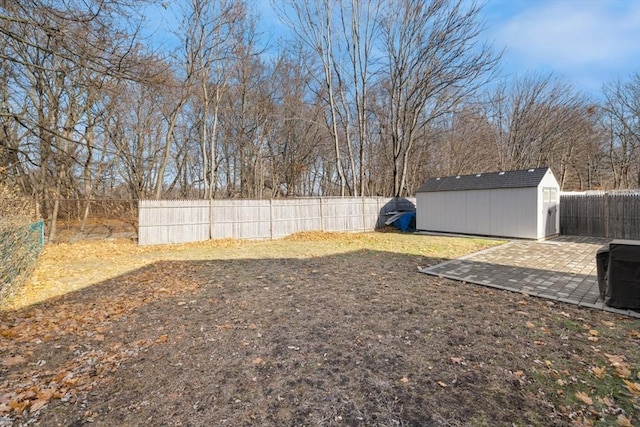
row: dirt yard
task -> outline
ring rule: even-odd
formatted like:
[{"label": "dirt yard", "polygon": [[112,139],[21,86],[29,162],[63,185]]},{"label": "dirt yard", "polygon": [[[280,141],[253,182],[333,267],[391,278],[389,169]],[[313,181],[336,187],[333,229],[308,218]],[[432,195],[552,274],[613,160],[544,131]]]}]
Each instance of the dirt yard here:
[{"label": "dirt yard", "polygon": [[78,426],[88,424],[99,426],[351,426],[638,425],[640,421],[640,323],[629,318],[419,274],[417,269],[498,243],[493,241],[382,233],[352,235],[310,234],[272,242],[220,242],[141,249],[130,242],[90,242],[46,247],[33,280],[0,314],[0,425]]}]

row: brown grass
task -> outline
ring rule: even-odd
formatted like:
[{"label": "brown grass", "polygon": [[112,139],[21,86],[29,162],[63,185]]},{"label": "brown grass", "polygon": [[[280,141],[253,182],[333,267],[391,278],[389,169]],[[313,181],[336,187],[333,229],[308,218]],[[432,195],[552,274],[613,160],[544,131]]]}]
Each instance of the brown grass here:
[{"label": "brown grass", "polygon": [[83,241],[72,243],[49,244],[45,248],[31,277],[6,304],[9,309],[18,309],[81,289],[130,272],[159,261],[176,260],[194,260],[248,258],[313,257],[364,249],[400,252],[433,257],[452,258],[501,243],[497,241],[477,239],[464,239],[443,237],[417,238],[413,235],[394,233],[332,233],[311,232],[296,234],[280,240],[268,241],[245,241],[226,239],[184,244],[152,246],[140,246],[128,239]]},{"label": "brown grass", "polygon": [[[357,235],[308,235],[275,241],[253,242],[228,241],[146,248],[123,242],[105,242],[49,247],[38,268],[41,279],[57,285],[49,298],[38,303],[28,297],[34,288],[15,301],[17,309],[0,314],[0,415],[0,421],[14,424],[127,426],[156,425],[302,426],[401,426],[554,425],[559,426],[638,425],[640,398],[640,334],[635,320],[607,313],[418,274],[417,268],[492,245],[496,241],[368,232]],[[96,283],[87,287],[88,277]]]}]

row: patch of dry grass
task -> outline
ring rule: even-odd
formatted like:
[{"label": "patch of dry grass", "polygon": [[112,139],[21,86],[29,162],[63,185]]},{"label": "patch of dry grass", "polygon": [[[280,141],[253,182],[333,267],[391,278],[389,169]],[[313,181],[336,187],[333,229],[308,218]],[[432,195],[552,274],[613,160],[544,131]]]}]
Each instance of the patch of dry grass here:
[{"label": "patch of dry grass", "polygon": [[372,250],[439,258],[453,258],[503,243],[493,240],[392,233],[331,233],[310,232],[295,234],[284,239],[268,241],[243,241],[226,239],[184,244],[153,246],[140,246],[129,240],[108,240],[53,244],[46,246],[30,279],[7,304],[7,308],[15,310],[87,287],[133,271],[159,261],[184,260],[194,261],[227,259],[302,258],[323,256],[360,250]]}]

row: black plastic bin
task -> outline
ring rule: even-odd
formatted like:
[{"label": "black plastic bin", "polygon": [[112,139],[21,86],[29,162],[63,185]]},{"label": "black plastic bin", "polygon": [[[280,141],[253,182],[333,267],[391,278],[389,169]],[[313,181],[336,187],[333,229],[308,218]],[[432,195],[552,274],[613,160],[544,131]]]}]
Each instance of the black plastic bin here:
[{"label": "black plastic bin", "polygon": [[640,241],[624,240],[614,240],[607,246],[600,248],[596,255],[597,272],[600,295],[606,305],[611,307],[623,309],[640,310]]},{"label": "black plastic bin", "polygon": [[596,256],[597,275],[599,291],[600,299],[604,301],[605,297],[607,282],[607,273],[609,258],[609,244],[607,244],[598,249]]}]

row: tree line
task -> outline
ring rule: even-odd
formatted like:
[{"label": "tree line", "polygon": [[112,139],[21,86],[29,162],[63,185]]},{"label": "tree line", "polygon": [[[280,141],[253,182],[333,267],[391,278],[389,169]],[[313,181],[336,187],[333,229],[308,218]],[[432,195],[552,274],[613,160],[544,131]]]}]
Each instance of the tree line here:
[{"label": "tree line", "polygon": [[550,166],[565,190],[640,187],[640,72],[605,85],[596,97],[581,93],[560,76],[529,73],[507,78],[500,77],[500,50],[482,42],[483,26],[479,18],[480,6],[463,0],[273,0],[272,6],[289,29],[286,38],[268,40],[261,32],[260,18],[248,0],[184,0],[176,10],[181,18],[177,48],[158,50],[141,31],[140,0],[6,0],[0,6],[0,182],[43,201],[44,215],[55,219],[60,199],[86,200],[85,213],[91,208],[88,200],[104,198],[268,198],[319,195],[411,195],[427,177]]}]

